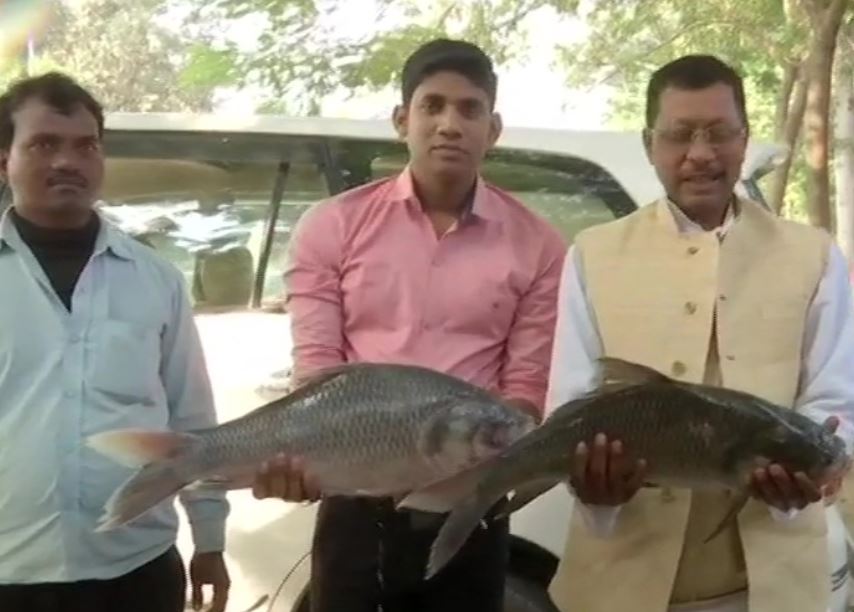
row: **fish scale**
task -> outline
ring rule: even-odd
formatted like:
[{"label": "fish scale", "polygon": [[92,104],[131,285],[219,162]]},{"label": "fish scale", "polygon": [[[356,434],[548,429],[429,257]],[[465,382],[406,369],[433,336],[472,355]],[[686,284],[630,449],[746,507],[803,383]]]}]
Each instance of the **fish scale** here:
[{"label": "fish scale", "polygon": [[569,481],[578,443],[592,444],[597,434],[603,433],[611,440],[622,441],[625,461],[646,460],[646,484],[700,489],[705,488],[735,490],[732,507],[709,537],[715,537],[726,523],[734,519],[747,498],[747,485],[753,468],[777,463],[792,473],[802,472],[819,486],[844,474],[851,464],[844,443],[827,424],[817,423],[797,411],[769,403],[758,397],[731,389],[679,382],[642,365],[612,358],[601,358],[602,382],[590,394],[570,401],[553,411],[544,423],[480,465],[414,492],[402,500],[400,506],[435,512],[451,512],[432,547],[427,575],[432,576],[453,556],[490,507],[510,492],[514,493],[500,515],[513,513],[560,482]]},{"label": "fish scale", "polygon": [[386,364],[350,364],[322,372],[297,390],[250,413],[216,427],[182,434],[171,432],[103,432],[88,439],[91,446],[110,457],[135,460],[140,469],[107,500],[103,530],[121,525],[188,485],[218,489],[251,487],[260,464],[281,453],[302,458],[309,473],[325,494],[391,496],[411,491],[492,455],[533,427],[533,419],[475,386],[451,376],[418,366]]}]

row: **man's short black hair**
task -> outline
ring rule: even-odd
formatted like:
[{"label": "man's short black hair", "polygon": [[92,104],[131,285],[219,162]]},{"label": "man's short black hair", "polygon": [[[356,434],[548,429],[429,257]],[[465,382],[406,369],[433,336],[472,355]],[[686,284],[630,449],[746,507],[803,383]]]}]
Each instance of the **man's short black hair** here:
[{"label": "man's short black hair", "polygon": [[703,89],[721,83],[729,86],[732,90],[737,107],[745,126],[748,125],[744,90],[742,78],[734,69],[716,57],[709,55],[686,55],[671,62],[658,69],[652,76],[647,87],[646,112],[646,128],[652,128],[660,111],[660,99],[664,90],[669,87],[687,90]]},{"label": "man's short black hair", "polygon": [[438,72],[447,71],[458,73],[486,92],[490,101],[490,105],[494,107],[497,95],[497,76],[494,71],[492,61],[480,47],[465,41],[441,38],[433,40],[421,46],[408,57],[402,71],[402,94],[404,104],[409,105],[416,89],[426,78]]},{"label": "man's short black hair", "polygon": [[104,125],[104,116],[102,106],[90,93],[69,76],[59,72],[50,72],[42,75],[20,79],[14,82],[0,97],[0,149],[7,150],[11,147],[14,137],[14,113],[29,100],[34,99],[40,100],[62,114],[70,115],[78,106],[82,106],[96,118],[99,131],[99,137],[103,137]]}]

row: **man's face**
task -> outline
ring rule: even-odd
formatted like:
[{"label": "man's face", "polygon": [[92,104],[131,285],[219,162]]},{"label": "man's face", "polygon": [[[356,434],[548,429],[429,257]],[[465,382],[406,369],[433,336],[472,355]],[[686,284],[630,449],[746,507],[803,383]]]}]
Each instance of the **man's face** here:
[{"label": "man's face", "polygon": [[491,111],[491,104],[488,94],[463,75],[449,71],[442,71],[433,74],[420,83],[414,92],[408,107],[395,108],[394,121],[399,135],[406,140],[409,149],[411,164],[424,175],[452,179],[468,179],[476,174],[484,157],[498,139],[501,129],[500,117]]},{"label": "man's face", "polygon": [[14,138],[9,150],[0,152],[0,170],[13,192],[15,205],[43,219],[74,219],[89,211],[98,195],[102,184],[104,163],[96,117],[79,104],[70,115],[64,115],[38,99],[34,98],[27,101],[13,114]]},{"label": "man's face", "polygon": [[[651,131],[646,134],[645,141],[648,156],[669,197],[686,212],[725,208],[732,196],[735,183],[739,178],[747,143],[747,129],[738,109],[732,89],[727,84],[719,83],[703,89],[691,90],[668,87],[661,93],[658,116]],[[696,128],[707,128],[706,134],[692,134]]]}]

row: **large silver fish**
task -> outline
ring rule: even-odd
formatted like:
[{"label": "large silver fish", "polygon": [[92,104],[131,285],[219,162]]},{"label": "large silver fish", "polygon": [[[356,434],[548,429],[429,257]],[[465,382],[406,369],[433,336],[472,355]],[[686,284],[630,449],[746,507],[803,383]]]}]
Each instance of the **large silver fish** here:
[{"label": "large silver fish", "polygon": [[793,472],[801,471],[820,484],[842,475],[850,466],[843,441],[828,428],[795,411],[776,406],[752,395],[723,388],[677,382],[654,370],[623,360],[601,358],[603,382],[594,392],[558,407],[540,427],[521,438],[497,455],[442,482],[435,483],[405,497],[398,506],[433,512],[451,512],[433,544],[427,570],[428,579],[446,564],[473,531],[487,510],[511,491],[515,493],[499,516],[514,512],[562,481],[567,483],[575,450],[580,441],[589,443],[598,432],[623,442],[624,457],[632,463],[641,458],[646,461],[646,479],[650,484],[692,488],[716,488],[736,491],[733,505],[706,540],[714,538],[738,514],[748,499],[747,488],[753,468],[776,463]]},{"label": "large silver fish", "polygon": [[188,485],[228,489],[250,487],[259,464],[281,453],[303,458],[306,472],[312,475],[324,495],[398,496],[453,474],[495,454],[535,426],[532,417],[504,404],[485,391],[449,375],[416,366],[384,364],[353,364],[326,370],[295,391],[244,416],[209,429],[185,433],[121,430],[98,433],[87,440],[90,446],[117,461],[140,469],[108,499],[99,532],[125,524]]}]

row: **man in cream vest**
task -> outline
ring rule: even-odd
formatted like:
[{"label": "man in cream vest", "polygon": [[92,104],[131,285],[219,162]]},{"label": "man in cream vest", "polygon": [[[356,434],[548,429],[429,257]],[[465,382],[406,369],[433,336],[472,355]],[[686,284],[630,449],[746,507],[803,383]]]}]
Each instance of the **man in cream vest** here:
[{"label": "man in cream vest", "polygon": [[[679,380],[712,384],[747,391],[834,425],[850,450],[854,439],[854,311],[844,257],[825,232],[778,218],[756,203],[733,195],[746,149],[748,125],[741,79],[729,66],[710,56],[687,56],[658,69],[649,83],[644,143],[667,196],[622,219],[583,231],[567,256],[562,284],[548,404],[550,409],[592,388],[597,376],[596,358],[604,354],[645,364]],[[643,462],[629,466],[622,459],[622,442],[600,436],[577,449],[571,482],[578,497],[564,554],[549,591],[561,612],[664,612],[670,611],[761,612],[827,612],[831,586],[823,496],[835,491],[820,490],[802,474],[790,474],[777,465],[753,474],[753,497],[732,527],[708,543],[703,542],[731,504],[728,493],[643,487]]]}]

